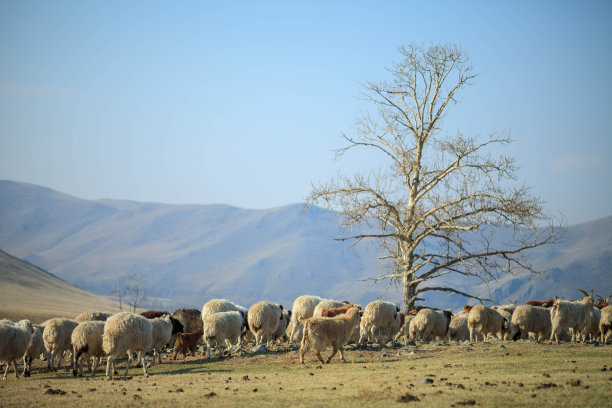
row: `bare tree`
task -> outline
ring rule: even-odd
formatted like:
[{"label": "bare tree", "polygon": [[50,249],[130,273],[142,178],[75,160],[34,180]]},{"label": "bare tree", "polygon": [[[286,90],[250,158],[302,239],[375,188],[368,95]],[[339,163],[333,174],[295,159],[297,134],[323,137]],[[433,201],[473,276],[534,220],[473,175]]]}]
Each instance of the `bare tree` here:
[{"label": "bare tree", "polygon": [[127,304],[133,313],[146,302],[148,301],[148,296],[149,290],[146,284],[144,275],[140,273],[133,273],[120,280],[117,280],[115,288],[110,291],[110,296],[116,296],[120,304],[120,310],[123,311],[123,300]]},{"label": "bare tree", "polygon": [[389,69],[392,80],[379,82],[368,82],[363,85],[365,99],[377,107],[377,119],[366,113],[357,120],[353,135],[342,134],[347,146],[337,152],[338,158],[356,148],[375,149],[388,161],[388,167],[350,177],[340,176],[326,184],[314,186],[307,204],[323,204],[339,213],[344,233],[339,239],[356,245],[365,240],[373,240],[378,243],[387,268],[374,280],[385,279],[402,284],[404,309],[409,311],[422,293],[429,291],[443,291],[484,301],[489,300],[453,288],[424,283],[451,273],[491,281],[503,273],[523,270],[537,272],[525,259],[525,250],[560,240],[559,229],[554,228],[553,219],[544,212],[542,200],[530,194],[530,189],[524,185],[516,186],[516,164],[514,159],[507,156],[493,157],[491,150],[513,142],[508,133],[493,132],[486,137],[449,136],[440,134],[440,125],[449,107],[456,102],[457,94],[476,77],[469,58],[461,47],[445,45],[432,45],[427,48],[412,44],[399,49],[403,60]]}]

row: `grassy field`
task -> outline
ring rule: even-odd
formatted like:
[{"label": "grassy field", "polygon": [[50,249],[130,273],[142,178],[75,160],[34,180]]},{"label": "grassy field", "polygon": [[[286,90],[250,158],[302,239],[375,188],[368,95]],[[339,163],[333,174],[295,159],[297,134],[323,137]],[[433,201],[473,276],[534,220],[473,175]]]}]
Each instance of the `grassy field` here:
[{"label": "grassy field", "polygon": [[[308,354],[306,366],[299,365],[297,351],[288,348],[260,355],[227,358],[208,362],[200,355],[175,362],[169,360],[150,368],[148,378],[144,377],[141,368],[131,368],[128,377],[104,378],[104,367],[99,367],[95,378],[75,378],[70,371],[48,372],[44,363],[38,362],[30,378],[15,379],[13,373],[0,386],[0,406],[57,406],[68,407],[91,406],[102,407],[109,406],[208,406],[309,407],[402,406],[445,407],[479,406],[484,407],[588,406],[607,407],[612,399],[612,345],[543,345],[532,343],[493,342],[489,344],[426,345],[377,351],[351,350],[346,352],[346,364],[335,360],[330,364],[321,366],[312,353]],[[124,366],[120,364],[118,368],[122,375]]]}]

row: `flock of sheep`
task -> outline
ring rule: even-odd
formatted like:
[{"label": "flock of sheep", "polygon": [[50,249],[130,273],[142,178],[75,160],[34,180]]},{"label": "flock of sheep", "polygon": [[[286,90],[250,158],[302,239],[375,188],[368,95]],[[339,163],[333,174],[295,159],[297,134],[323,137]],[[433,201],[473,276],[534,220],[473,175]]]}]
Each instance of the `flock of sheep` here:
[{"label": "flock of sheep", "polygon": [[[93,376],[102,356],[107,358],[106,374],[109,379],[115,372],[115,360],[127,356],[125,376],[136,353],[145,376],[148,376],[145,352],[153,351],[152,366],[157,361],[161,364],[161,351],[167,344],[174,344],[173,359],[180,353],[193,355],[199,343],[204,342],[208,360],[214,345],[221,357],[226,347],[235,347],[253,341],[256,348],[281,338],[300,343],[299,360],[303,365],[305,353],[313,349],[319,361],[329,363],[338,351],[344,362],[343,347],[349,343],[379,342],[383,339],[397,341],[401,336],[406,341],[427,341],[439,339],[477,342],[491,335],[503,340],[525,339],[529,335],[539,341],[582,341],[600,339],[605,343],[612,332],[612,307],[603,299],[596,305],[592,296],[584,292],[586,296],[582,300],[570,302],[555,298],[548,301],[530,301],[523,305],[487,306],[465,306],[463,311],[454,315],[451,311],[422,307],[403,314],[394,303],[377,300],[370,303],[364,309],[359,305],[305,295],[295,299],[292,311],[285,310],[282,305],[263,300],[247,309],[224,299],[214,299],[206,303],[200,311],[196,309],[179,309],[174,312],[149,311],[138,314],[122,312],[116,314],[93,311],[82,313],[74,319],[60,318],[51,319],[39,325],[33,325],[28,319],[16,322],[0,319],[0,361],[7,363],[3,381],[12,365],[18,378],[17,361],[24,360],[23,376],[30,376],[32,359],[45,355],[49,369],[59,369],[64,352],[69,351],[74,376],[82,374],[81,360],[85,360]],[[332,353],[325,361],[320,353],[331,345]]]}]

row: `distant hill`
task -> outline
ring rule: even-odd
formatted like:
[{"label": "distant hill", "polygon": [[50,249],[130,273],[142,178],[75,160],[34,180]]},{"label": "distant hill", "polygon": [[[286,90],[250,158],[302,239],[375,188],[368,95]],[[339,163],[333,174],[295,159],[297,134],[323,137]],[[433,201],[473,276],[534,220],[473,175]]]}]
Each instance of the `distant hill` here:
[{"label": "distant hill", "polygon": [[0,250],[0,317],[15,320],[26,318],[38,323],[53,317],[65,317],[74,318],[81,312],[89,310],[119,311],[119,304],[104,297],[89,293],[27,262],[12,256]]},{"label": "distant hill", "polygon": [[[107,295],[116,284],[130,274],[144,274],[152,294],[158,298],[154,307],[199,307],[210,298],[225,297],[247,306],[261,299],[275,300],[289,306],[298,295],[307,294],[350,300],[366,304],[378,297],[400,303],[401,289],[393,285],[387,289],[387,282],[374,283],[362,279],[376,276],[380,271],[375,250],[366,247],[344,250],[345,244],[334,240],[340,233],[332,212],[316,207],[305,208],[299,204],[264,210],[247,210],[224,205],[174,205],[104,200],[83,200],[30,184],[0,181],[0,248],[40,266],[79,287],[100,295]],[[492,297],[500,303],[559,295],[570,298],[579,297],[576,288],[593,289],[602,296],[612,294],[612,282],[610,278],[612,243],[612,216],[594,222],[568,227],[568,240],[559,245],[534,249],[530,255],[537,267],[551,271],[536,278],[521,276],[507,276],[487,286],[476,280],[465,281],[452,277],[434,283],[442,285],[449,282],[461,289]],[[427,303],[456,309],[467,302],[462,296],[431,293],[427,295]]]}]

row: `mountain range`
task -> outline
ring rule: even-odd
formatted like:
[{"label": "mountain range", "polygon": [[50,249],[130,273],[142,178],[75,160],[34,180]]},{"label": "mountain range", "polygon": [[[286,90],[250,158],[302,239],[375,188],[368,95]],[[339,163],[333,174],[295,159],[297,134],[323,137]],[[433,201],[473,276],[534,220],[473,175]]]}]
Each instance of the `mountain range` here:
[{"label": "mountain range", "polygon": [[[150,306],[171,309],[181,307],[200,307],[211,298],[226,298],[246,306],[264,299],[279,302],[290,307],[296,297],[303,294],[312,294],[327,298],[344,299],[366,304],[378,297],[401,304],[401,288],[384,281],[376,283],[367,279],[377,276],[380,272],[376,249],[365,246],[346,249],[346,243],[335,240],[341,233],[333,211],[297,204],[263,210],[248,210],[225,205],[175,205],[112,200],[84,200],[40,186],[9,181],[0,181],[0,248],[13,255],[22,258],[83,289],[104,296],[131,277],[142,276],[153,301]],[[591,222],[568,227],[566,239],[561,244],[536,248],[528,254],[534,265],[546,272],[536,276],[508,274],[489,284],[474,280],[464,280],[451,276],[436,282],[436,287],[451,283],[461,290],[489,297],[500,303],[556,296],[575,299],[580,296],[576,289],[591,290],[605,297],[612,294],[612,216]],[[469,301],[463,296],[429,292],[425,303],[456,309]]]}]

